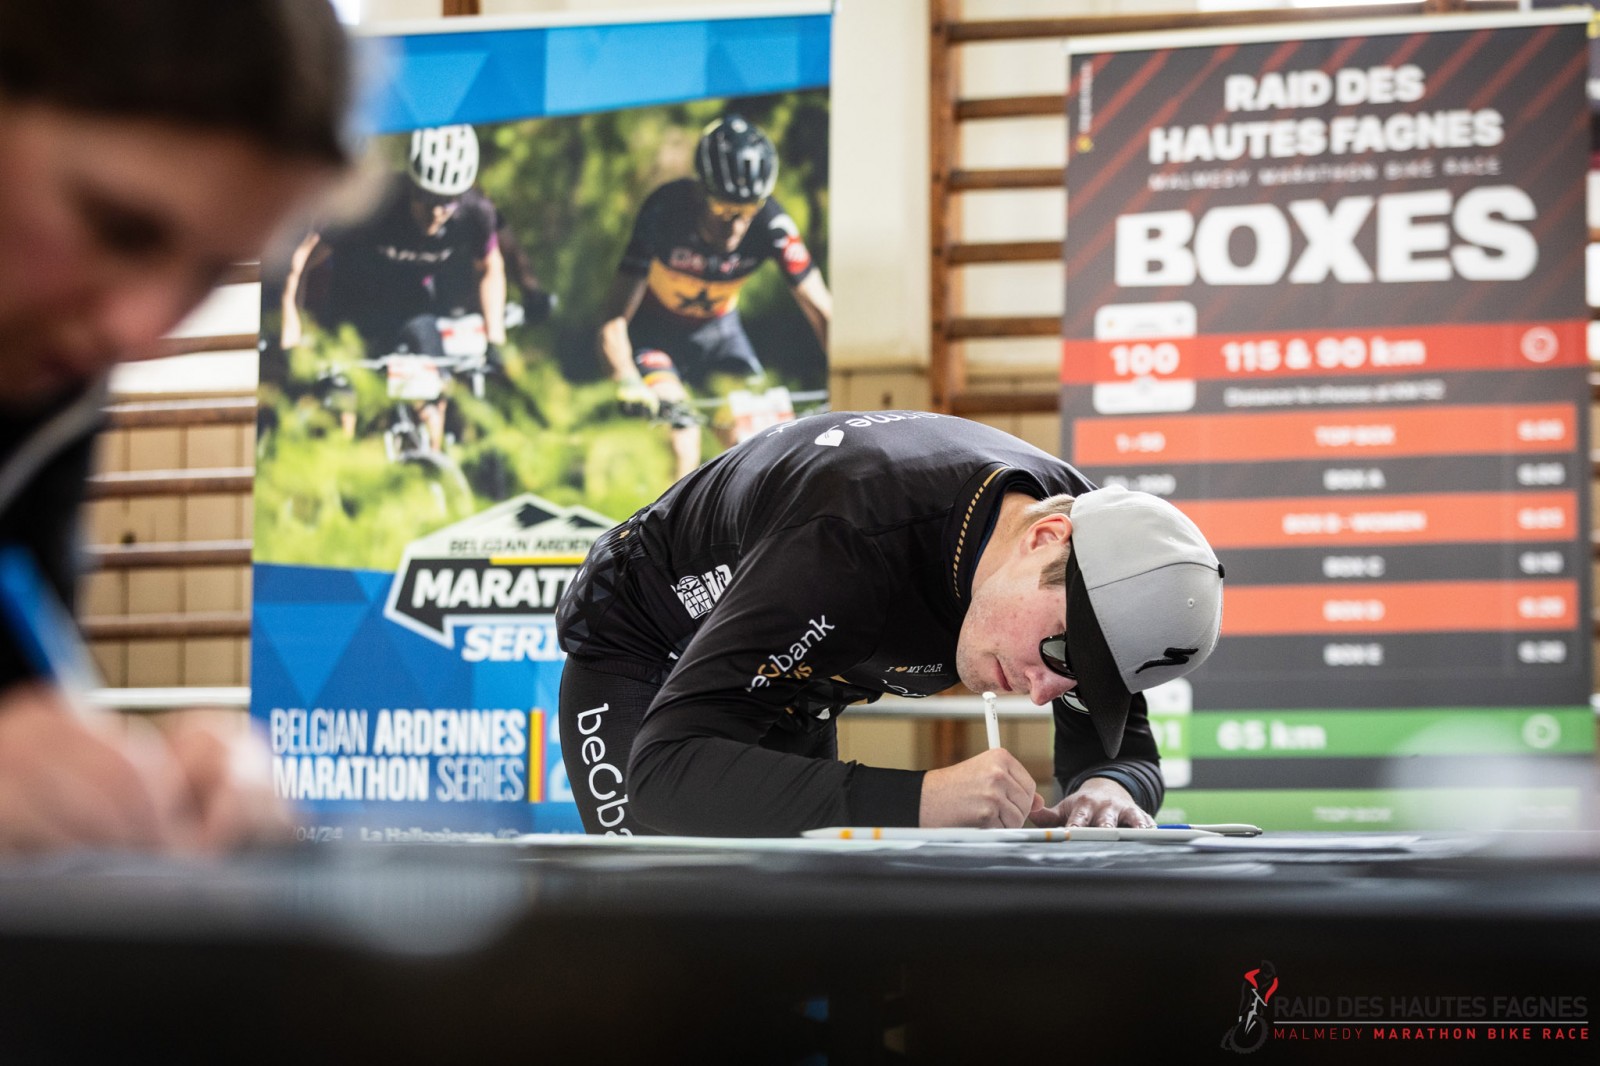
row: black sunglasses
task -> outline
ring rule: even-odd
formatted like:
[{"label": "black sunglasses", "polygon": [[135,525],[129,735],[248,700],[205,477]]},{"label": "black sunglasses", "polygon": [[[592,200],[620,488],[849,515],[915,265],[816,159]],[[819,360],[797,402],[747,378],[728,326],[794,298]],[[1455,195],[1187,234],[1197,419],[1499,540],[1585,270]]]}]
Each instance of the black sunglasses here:
[{"label": "black sunglasses", "polygon": [[1039,644],[1039,652],[1044,665],[1060,676],[1073,680],[1077,679],[1071,665],[1065,632],[1042,639]]},{"label": "black sunglasses", "polygon": [[[1068,651],[1066,634],[1064,633],[1042,639],[1039,645],[1040,658],[1046,667],[1060,676],[1076,681],[1077,677],[1072,667]],[[1063,694],[1060,698],[1070,709],[1083,713],[1089,713],[1075,689]]]}]

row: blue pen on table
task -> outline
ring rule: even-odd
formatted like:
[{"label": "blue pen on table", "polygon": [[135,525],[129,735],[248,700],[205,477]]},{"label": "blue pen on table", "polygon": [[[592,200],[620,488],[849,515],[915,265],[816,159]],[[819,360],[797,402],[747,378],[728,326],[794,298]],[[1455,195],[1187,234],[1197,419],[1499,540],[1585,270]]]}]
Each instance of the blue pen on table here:
[{"label": "blue pen on table", "polygon": [[1199,830],[1223,835],[1242,836],[1256,836],[1262,834],[1262,829],[1254,825],[1238,823],[1192,824],[1184,823],[1159,824],[1158,829]]},{"label": "blue pen on table", "polygon": [[40,677],[60,687],[73,710],[88,714],[90,693],[99,686],[98,673],[68,611],[40,571],[31,553],[19,545],[0,546],[0,611],[22,656]]}]

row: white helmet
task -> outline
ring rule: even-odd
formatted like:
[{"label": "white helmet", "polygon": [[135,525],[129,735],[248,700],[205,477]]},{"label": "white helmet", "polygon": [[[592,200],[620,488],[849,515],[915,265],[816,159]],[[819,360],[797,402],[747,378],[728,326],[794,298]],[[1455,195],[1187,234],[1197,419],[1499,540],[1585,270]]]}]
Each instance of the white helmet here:
[{"label": "white helmet", "polygon": [[412,134],[408,159],[408,170],[415,184],[426,192],[442,196],[457,196],[469,189],[477,176],[479,164],[479,146],[473,127],[469,125],[449,125],[415,130]]}]

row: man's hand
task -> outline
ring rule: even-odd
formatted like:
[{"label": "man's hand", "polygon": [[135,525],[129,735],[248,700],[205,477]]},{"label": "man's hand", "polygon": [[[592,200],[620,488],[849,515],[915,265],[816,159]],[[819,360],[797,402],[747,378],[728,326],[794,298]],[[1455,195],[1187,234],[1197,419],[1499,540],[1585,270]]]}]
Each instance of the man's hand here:
[{"label": "man's hand", "polygon": [[993,749],[953,766],[927,772],[924,776],[920,803],[919,824],[924,827],[1015,828],[1022,826],[1029,815],[1043,808],[1043,800],[1037,793],[1035,782],[1017,759],[1004,749]]},{"label": "man's hand", "polygon": [[284,804],[272,795],[266,754],[257,743],[231,736],[199,712],[184,712],[173,717],[197,716],[161,732],[138,718],[123,722],[110,715],[82,716],[69,707],[58,691],[45,685],[18,685],[0,694],[0,851],[42,851],[73,847],[115,848],[173,852],[208,851],[253,840],[280,839],[290,832]]},{"label": "man's hand", "polygon": [[230,711],[188,710],[166,714],[161,731],[188,787],[189,846],[200,851],[216,851],[251,843],[285,842],[292,837],[293,821],[288,806],[274,794],[271,777],[271,756],[261,739]]},{"label": "man's hand", "polygon": [[0,851],[34,851],[73,846],[167,849],[180,839],[186,798],[182,772],[159,739],[143,731],[123,736],[110,716],[87,720],[77,715],[54,688],[32,684],[15,686],[0,696]]},{"label": "man's hand", "polygon": [[1147,828],[1155,826],[1154,820],[1140,808],[1122,785],[1107,778],[1094,777],[1089,779],[1076,791],[1053,806],[1032,812],[1031,819],[1034,825],[1040,827],[1078,826]]},{"label": "man's hand", "polygon": [[621,380],[618,384],[618,403],[624,416],[646,418],[654,417],[659,409],[660,401],[656,394],[638,377]]}]

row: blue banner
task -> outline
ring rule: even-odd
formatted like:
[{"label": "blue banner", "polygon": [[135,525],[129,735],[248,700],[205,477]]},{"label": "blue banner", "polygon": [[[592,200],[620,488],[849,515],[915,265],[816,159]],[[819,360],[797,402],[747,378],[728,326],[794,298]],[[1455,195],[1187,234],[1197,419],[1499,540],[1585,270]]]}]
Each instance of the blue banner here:
[{"label": "blue banner", "polygon": [[488,123],[520,118],[576,114],[724,96],[746,96],[827,87],[830,76],[830,15],[537,28],[420,34],[385,39],[394,80],[375,104],[374,126],[381,133],[451,123]]},{"label": "blue banner", "polygon": [[[805,317],[825,294],[829,15],[527,28],[423,32],[375,39],[393,76],[377,101],[373,160],[385,174],[366,214],[316,221],[289,255],[263,262],[260,405],[255,492],[252,716],[271,739],[276,790],[301,808],[301,835],[312,840],[456,840],[582,829],[562,761],[558,701],[562,664],[553,611],[595,539],[707,457],[827,399],[825,332]],[[709,196],[694,172],[695,145],[717,123],[757,130],[778,162],[750,231],[724,222],[718,244],[707,243]],[[680,384],[678,401],[640,408],[621,392],[616,366],[596,356],[618,287],[637,286],[623,357],[652,383]]]}]

